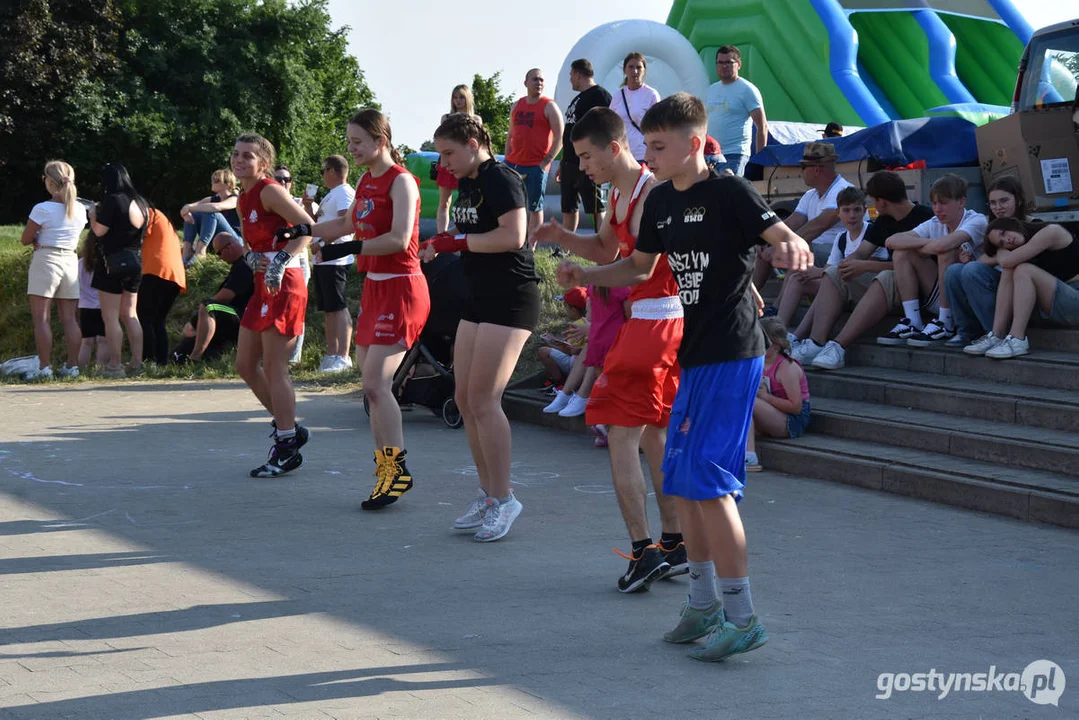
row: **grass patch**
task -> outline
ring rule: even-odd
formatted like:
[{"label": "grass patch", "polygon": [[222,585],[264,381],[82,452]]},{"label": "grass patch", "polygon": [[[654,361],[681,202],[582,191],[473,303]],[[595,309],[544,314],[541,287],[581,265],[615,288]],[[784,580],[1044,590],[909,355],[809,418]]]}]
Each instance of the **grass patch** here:
[{"label": "grass patch", "polygon": [[[8,279],[0,288],[0,360],[34,354],[33,333],[26,291],[26,283],[32,251],[19,243],[23,226],[0,226],[0,276]],[[567,323],[560,303],[554,299],[562,293],[554,278],[558,260],[542,249],[536,256],[536,269],[542,280],[540,284],[542,303],[540,324],[524,348],[513,377],[515,381],[541,369],[536,357],[536,337],[545,332],[556,332]],[[171,348],[178,342],[184,325],[204,299],[214,294],[227,273],[228,266],[214,255],[187,268],[187,292],[179,296],[170,314],[168,325]],[[309,299],[305,339],[301,363],[293,368],[293,378],[306,386],[346,387],[360,382],[358,370],[326,376],[318,372],[325,346],[324,315],[316,309],[313,291]],[[213,362],[181,366],[175,365],[157,366],[147,363],[146,380],[217,380],[238,378],[233,368],[234,352],[230,352]],[[54,338],[52,363],[55,369],[65,362],[62,328],[55,308],[52,321]],[[362,284],[353,275],[348,285],[348,307],[354,312],[359,306]],[[69,382],[79,382],[94,378],[93,372]],[[2,382],[22,382],[7,377]]]}]

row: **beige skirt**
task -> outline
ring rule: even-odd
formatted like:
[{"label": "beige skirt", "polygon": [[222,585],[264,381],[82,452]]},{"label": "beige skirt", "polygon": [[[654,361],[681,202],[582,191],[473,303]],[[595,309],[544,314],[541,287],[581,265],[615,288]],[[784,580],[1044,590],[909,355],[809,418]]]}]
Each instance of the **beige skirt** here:
[{"label": "beige skirt", "polygon": [[51,247],[41,247],[34,251],[29,270],[27,294],[58,299],[79,299],[78,259],[76,251]]}]

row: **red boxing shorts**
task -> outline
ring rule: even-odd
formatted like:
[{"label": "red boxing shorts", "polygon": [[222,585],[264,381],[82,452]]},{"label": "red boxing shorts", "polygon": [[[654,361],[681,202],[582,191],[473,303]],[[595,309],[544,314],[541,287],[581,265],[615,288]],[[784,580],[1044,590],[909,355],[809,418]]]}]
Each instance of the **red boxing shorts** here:
[{"label": "red boxing shorts", "polygon": [[680,370],[676,357],[683,333],[682,308],[677,298],[660,298],[634,301],[632,316],[620,329],[604,362],[602,373],[595,383],[586,406],[586,422],[590,425],[600,424],[627,427],[653,426],[662,428],[667,427],[673,402],[678,389]]},{"label": "red boxing shorts", "polygon": [[360,310],[356,319],[354,342],[356,346],[389,345],[399,344],[409,348],[418,338],[430,313],[430,298],[426,277],[421,274],[391,277],[387,279],[374,279],[370,272],[364,280]]},{"label": "red boxing shorts", "polygon": [[254,279],[254,292],[247,305],[240,323],[241,327],[260,333],[271,329],[286,337],[294,337],[303,334],[308,293],[307,286],[302,269],[298,267],[290,267],[285,270],[280,291],[275,295],[270,295],[265,286],[264,273],[256,273]]}]

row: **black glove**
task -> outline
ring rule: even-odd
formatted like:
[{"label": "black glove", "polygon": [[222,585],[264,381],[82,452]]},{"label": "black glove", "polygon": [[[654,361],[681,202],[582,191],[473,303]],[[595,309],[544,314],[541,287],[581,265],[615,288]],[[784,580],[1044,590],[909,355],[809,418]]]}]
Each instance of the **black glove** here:
[{"label": "black glove", "polygon": [[309,236],[312,234],[311,225],[307,223],[302,223],[297,225],[278,228],[275,232],[275,242],[278,244],[285,243],[302,236]]},{"label": "black glove", "polygon": [[274,257],[266,268],[264,279],[265,286],[273,295],[280,289],[286,266],[291,261],[292,257],[287,251],[281,249]]},{"label": "black glove", "polygon": [[324,246],[321,250],[321,257],[324,262],[339,259],[351,254],[360,254],[362,251],[363,241],[345,241]]}]

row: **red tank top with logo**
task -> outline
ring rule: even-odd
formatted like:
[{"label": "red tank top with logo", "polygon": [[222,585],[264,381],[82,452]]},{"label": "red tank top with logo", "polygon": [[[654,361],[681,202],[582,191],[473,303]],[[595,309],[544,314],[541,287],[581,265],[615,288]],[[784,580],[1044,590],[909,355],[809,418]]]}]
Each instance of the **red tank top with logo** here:
[{"label": "red tank top with logo", "polygon": [[[405,174],[419,185],[419,180],[401,165],[394,164],[379,177],[373,177],[369,171],[363,175],[356,187],[355,200],[351,217],[356,239],[361,240],[372,239],[391,231],[393,220],[393,202],[390,195],[391,186],[399,175]],[[418,256],[420,200],[417,196],[414,222],[408,247],[403,251],[389,255],[356,255],[358,271],[370,273],[403,274],[415,274],[420,272],[420,264]]]},{"label": "red tank top with logo", "polygon": [[[609,223],[618,240],[621,257],[626,258],[632,254],[636,243],[636,237],[630,232],[630,222],[643,189],[651,173],[643,168],[630,200],[624,219],[620,223],[616,218],[619,193],[617,188],[613,189],[610,203],[611,211]],[[630,301],[655,298],[678,297],[679,288],[665,257],[661,257],[650,279],[631,288]]]},{"label": "red tank top with logo", "polygon": [[252,187],[241,194],[238,199],[238,208],[242,223],[242,234],[245,245],[258,252],[271,252],[275,250],[275,231],[290,223],[277,214],[265,209],[261,201],[261,193],[267,185],[278,183],[271,178],[263,178]]},{"label": "red tank top with logo", "polygon": [[545,108],[552,100],[542,95],[536,103],[530,105],[525,98],[521,98],[513,108],[511,115],[511,153],[506,158],[506,162],[522,166],[538,166],[550,151],[553,141],[550,123],[545,114]]}]

